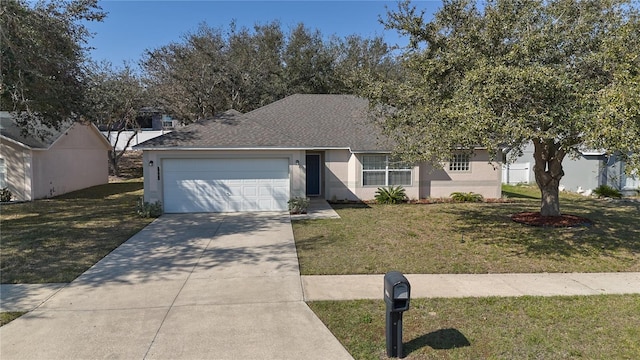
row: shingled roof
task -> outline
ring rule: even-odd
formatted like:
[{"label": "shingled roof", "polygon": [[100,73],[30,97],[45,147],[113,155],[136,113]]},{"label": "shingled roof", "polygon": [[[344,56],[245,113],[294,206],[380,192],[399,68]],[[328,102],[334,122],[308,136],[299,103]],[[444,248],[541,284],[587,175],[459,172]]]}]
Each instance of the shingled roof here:
[{"label": "shingled roof", "polygon": [[213,119],[200,121],[140,144],[136,149],[201,149],[236,148],[347,148],[353,151],[382,151],[390,149],[381,135],[369,118],[368,100],[351,95],[305,95],[295,94],[245,114],[231,110]]},{"label": "shingled roof", "polygon": [[64,133],[71,127],[72,123],[66,123],[61,125],[60,129],[57,129],[40,124],[36,124],[33,132],[29,133],[25,133],[22,128],[18,126],[14,118],[11,113],[4,111],[0,111],[0,135],[5,138],[26,148],[31,149],[47,149]]}]

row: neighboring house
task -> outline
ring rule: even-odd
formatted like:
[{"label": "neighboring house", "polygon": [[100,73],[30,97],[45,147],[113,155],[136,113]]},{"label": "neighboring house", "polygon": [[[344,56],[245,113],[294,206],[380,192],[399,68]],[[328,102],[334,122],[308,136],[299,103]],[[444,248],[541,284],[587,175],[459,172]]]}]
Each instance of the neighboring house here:
[{"label": "neighboring house", "polygon": [[24,135],[8,112],[0,112],[0,177],[1,187],[6,187],[11,191],[14,200],[25,201],[56,196],[72,191],[108,182],[108,152],[112,147],[95,126],[73,123],[62,127],[60,131],[50,128],[40,127],[38,135]]},{"label": "neighboring house", "polygon": [[[112,131],[101,131],[102,135],[108,140],[115,150],[119,151],[128,150],[132,150],[133,147],[143,142],[171,132],[173,130],[149,130],[143,129],[141,130],[124,130],[119,132],[114,130]],[[128,145],[127,144],[130,138],[132,138]]]},{"label": "neighboring house", "polygon": [[162,113],[158,110],[150,108],[143,108],[141,112],[147,115],[140,116],[136,119],[139,129],[125,129],[117,126],[109,131],[109,126],[105,125],[98,126],[102,134],[106,137],[116,151],[131,150],[135,146],[143,142],[170,132],[175,128],[180,126],[180,121],[174,119],[170,116]]},{"label": "neighboring house", "polygon": [[490,164],[487,150],[477,149],[474,157],[453,153],[453,162],[445,164],[443,170],[435,170],[427,164],[406,165],[389,161],[391,147],[368,117],[368,100],[349,95],[293,95],[245,114],[231,110],[214,119],[197,122],[141,144],[134,148],[143,150],[145,202],[162,202],[165,212],[287,211],[287,201],[293,197],[319,197],[329,200],[373,200],[377,188],[393,185],[403,186],[409,198],[448,197],[455,191],[476,192],[487,198],[501,197],[501,169],[499,164]]},{"label": "neighboring house", "polygon": [[[613,155],[609,156],[603,151],[588,151],[584,150],[578,158],[574,159],[567,156],[563,162],[563,169],[565,173],[560,183],[560,187],[566,191],[577,192],[585,194],[589,194],[600,185],[607,185],[620,190],[624,193],[631,195],[640,187],[640,178],[625,175],[625,164]],[[529,183],[536,183],[533,168],[535,162],[533,158],[534,148],[533,144],[528,144],[523,151],[523,155],[514,162],[503,165],[502,182],[506,184]]]}]

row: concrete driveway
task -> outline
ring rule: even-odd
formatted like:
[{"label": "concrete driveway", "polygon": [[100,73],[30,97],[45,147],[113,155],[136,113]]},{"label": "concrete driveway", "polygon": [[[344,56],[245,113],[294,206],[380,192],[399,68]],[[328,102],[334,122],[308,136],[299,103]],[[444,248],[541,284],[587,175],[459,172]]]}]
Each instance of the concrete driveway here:
[{"label": "concrete driveway", "polygon": [[0,359],[87,359],[91,358],[136,359],[352,359],[348,353],[303,301],[300,275],[289,215],[284,213],[210,214],[163,215],[31,312],[0,328]]}]

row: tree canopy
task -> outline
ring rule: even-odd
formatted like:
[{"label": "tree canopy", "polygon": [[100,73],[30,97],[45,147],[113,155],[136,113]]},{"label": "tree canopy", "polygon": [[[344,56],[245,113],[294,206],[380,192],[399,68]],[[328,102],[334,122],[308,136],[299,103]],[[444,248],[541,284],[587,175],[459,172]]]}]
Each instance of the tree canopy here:
[{"label": "tree canopy", "polygon": [[83,22],[88,21],[101,21],[105,15],[97,4],[97,0],[52,1],[32,3],[22,0],[0,1],[0,21],[2,25],[0,36],[2,77],[0,95],[3,110],[8,110],[16,113],[19,124],[28,132],[33,126],[33,118],[37,117],[44,124],[55,127],[62,121],[79,116],[83,112],[84,91],[82,83],[86,41],[90,35]]},{"label": "tree canopy", "polygon": [[640,152],[638,70],[640,66],[638,34],[640,30],[637,10],[632,2],[621,0],[488,0],[481,5],[469,0],[445,0],[441,8],[430,22],[407,1],[403,1],[383,21],[388,29],[395,29],[410,38],[410,46],[404,50],[401,61],[404,71],[402,81],[382,81],[371,86],[369,94],[374,103],[394,106],[382,123],[385,132],[398,142],[397,152],[405,161],[428,161],[437,164],[449,161],[452,150],[485,147],[499,160],[502,149],[509,148],[517,155],[531,141],[535,146],[535,176],[542,193],[541,215],[559,215],[558,185],[563,175],[562,161],[567,156],[574,156],[586,148],[602,148],[609,152],[620,152],[633,166]]},{"label": "tree canopy", "polygon": [[124,64],[122,68],[117,68],[108,62],[95,63],[89,62],[86,73],[84,86],[85,90],[85,105],[86,109],[84,113],[86,119],[99,126],[104,127],[108,134],[108,138],[115,138],[115,144],[119,142],[120,138],[129,134],[124,143],[123,150],[114,149],[109,153],[109,157],[114,175],[119,176],[119,160],[130,145],[136,134],[126,130],[140,130],[138,118],[149,101],[148,95],[143,85],[140,77],[129,64]]},{"label": "tree canopy", "polygon": [[333,37],[326,40],[319,31],[309,29],[301,23],[286,34],[277,21],[261,25],[255,25],[252,29],[238,28],[232,23],[226,31],[202,24],[196,32],[185,35],[181,42],[175,42],[146,52],[142,64],[147,76],[149,90],[158,101],[157,105],[178,118],[187,122],[209,117],[232,108],[242,112],[250,111],[294,93],[355,93],[360,91],[365,80],[385,78],[393,75],[394,60],[390,55],[389,48],[381,38],[368,39],[353,35],[344,39]]}]

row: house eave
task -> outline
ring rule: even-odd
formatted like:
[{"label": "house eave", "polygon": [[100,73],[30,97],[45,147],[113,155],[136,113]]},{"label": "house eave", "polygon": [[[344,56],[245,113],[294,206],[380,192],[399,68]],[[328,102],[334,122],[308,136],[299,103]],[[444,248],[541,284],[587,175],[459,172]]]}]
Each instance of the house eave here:
[{"label": "house eave", "polygon": [[348,147],[163,147],[143,146],[145,147],[134,146],[133,150],[154,151],[262,151],[266,150],[281,151],[312,151],[335,150],[352,150]]},{"label": "house eave", "polygon": [[3,135],[0,135],[0,139],[4,140],[2,141],[7,141],[14,144],[24,148],[28,150],[33,150],[35,149],[19,141],[15,140]]}]

